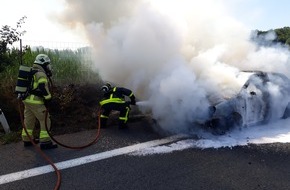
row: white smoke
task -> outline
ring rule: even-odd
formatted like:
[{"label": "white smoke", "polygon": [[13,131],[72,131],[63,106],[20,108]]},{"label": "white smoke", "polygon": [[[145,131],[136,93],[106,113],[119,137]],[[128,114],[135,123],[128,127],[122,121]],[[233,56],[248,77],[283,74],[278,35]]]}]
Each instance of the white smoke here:
[{"label": "white smoke", "polygon": [[238,73],[242,70],[256,70],[281,72],[289,76],[289,71],[285,68],[289,68],[289,50],[279,47],[259,47],[250,41],[251,29],[247,29],[244,25],[227,14],[227,6],[226,1],[206,0],[136,0],[132,1],[126,0],[115,1],[111,0],[89,0],[85,1],[73,0],[66,0],[67,8],[61,16],[61,20],[70,26],[81,27],[85,30],[87,37],[94,49],[95,68],[99,71],[103,79],[131,89],[135,92],[138,99],[150,101],[153,115],[164,129],[171,132],[183,132],[188,130],[196,120],[206,117],[207,109],[210,104],[208,97],[213,94],[224,97],[231,96],[237,92],[245,80],[240,80]]}]

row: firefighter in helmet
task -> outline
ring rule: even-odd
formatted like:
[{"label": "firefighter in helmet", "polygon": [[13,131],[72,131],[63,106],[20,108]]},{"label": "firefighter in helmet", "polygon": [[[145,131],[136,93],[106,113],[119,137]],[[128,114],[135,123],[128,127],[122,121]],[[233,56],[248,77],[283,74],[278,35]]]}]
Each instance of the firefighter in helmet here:
[{"label": "firefighter in helmet", "polygon": [[[119,111],[119,129],[122,129],[127,128],[127,123],[130,110],[130,104],[135,105],[136,104],[135,97],[132,91],[126,88],[122,87],[112,87],[110,83],[105,83],[107,84],[103,85],[101,89],[104,93],[103,99],[100,102],[102,112],[100,116],[101,123],[101,127],[104,128],[106,127],[106,124],[109,117],[110,112],[113,110]],[[129,97],[131,101],[125,101],[125,96]]]},{"label": "firefighter in helmet", "polygon": [[[40,124],[40,128],[39,141],[41,149],[48,149],[57,148],[57,144],[53,144],[49,135],[46,129],[46,124],[49,130],[51,126],[51,122],[50,117],[45,105],[51,100],[52,96],[49,89],[49,79],[52,75],[51,64],[50,58],[45,54],[40,54],[36,56],[32,69],[34,74],[33,77],[33,83],[30,91],[28,96],[23,100],[24,106],[24,123],[28,133],[33,139],[35,143],[39,143],[37,139],[33,137],[35,126],[36,118]],[[22,131],[22,138],[25,147],[33,145],[32,144],[24,129]]]}]

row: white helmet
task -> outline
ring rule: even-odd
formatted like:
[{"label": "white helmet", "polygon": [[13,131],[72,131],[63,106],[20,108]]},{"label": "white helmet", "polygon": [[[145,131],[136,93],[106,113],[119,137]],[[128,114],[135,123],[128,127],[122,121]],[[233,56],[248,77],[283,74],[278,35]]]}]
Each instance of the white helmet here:
[{"label": "white helmet", "polygon": [[106,93],[110,91],[112,87],[110,83],[108,81],[106,84],[101,87],[101,90]]},{"label": "white helmet", "polygon": [[52,70],[50,62],[50,58],[45,54],[38,54],[35,59],[34,64],[37,64],[43,67],[48,77],[51,77],[52,75]]},{"label": "white helmet", "polygon": [[40,54],[36,56],[34,63],[37,64],[41,65],[50,64],[50,58],[45,54]]}]

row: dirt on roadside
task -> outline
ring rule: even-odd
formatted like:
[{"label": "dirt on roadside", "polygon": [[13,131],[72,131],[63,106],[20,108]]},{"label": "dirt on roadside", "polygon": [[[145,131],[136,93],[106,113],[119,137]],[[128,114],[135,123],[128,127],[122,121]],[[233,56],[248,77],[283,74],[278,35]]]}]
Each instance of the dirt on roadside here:
[{"label": "dirt on roadside", "polygon": [[[65,86],[57,86],[52,89],[53,98],[48,108],[52,124],[51,132],[53,135],[57,135],[77,132],[97,128],[98,126],[99,102],[102,97],[102,93],[100,89],[100,85],[91,84],[79,85],[70,84]],[[18,101],[16,96],[11,89],[11,93],[1,93],[0,98],[0,105],[2,109],[9,124],[11,130],[15,132],[19,132],[22,128],[20,110],[23,114],[23,104]],[[130,122],[140,120],[144,118],[141,112],[133,108],[130,114],[131,118]],[[117,120],[118,114],[113,112],[110,117],[108,124],[115,125]],[[0,132],[4,134],[4,130],[0,128]],[[39,128],[39,124],[37,122],[35,126]]]}]

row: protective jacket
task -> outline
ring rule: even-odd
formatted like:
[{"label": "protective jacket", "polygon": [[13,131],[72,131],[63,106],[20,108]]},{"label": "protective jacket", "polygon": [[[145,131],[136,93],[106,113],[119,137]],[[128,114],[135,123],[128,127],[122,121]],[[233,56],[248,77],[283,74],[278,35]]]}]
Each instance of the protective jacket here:
[{"label": "protective jacket", "polygon": [[[121,87],[114,87],[106,93],[105,92],[104,97],[102,101],[100,101],[100,104],[103,111],[100,117],[101,117],[101,127],[105,127],[106,125],[107,120],[109,117],[110,112],[113,110],[119,111],[119,128],[125,128],[128,118],[130,110],[130,104],[135,105],[135,97],[132,91],[128,89]],[[130,97],[131,102],[126,102],[125,97],[126,96]]]},{"label": "protective jacket", "polygon": [[[23,102],[25,106],[24,113],[24,122],[27,129],[28,134],[33,137],[33,132],[35,128],[35,122],[37,118],[40,124],[40,130],[39,139],[41,143],[51,142],[51,140],[47,131],[46,129],[46,125],[49,130],[51,126],[51,122],[49,113],[48,112],[46,116],[46,109],[45,104],[44,106],[45,101],[49,100],[52,98],[51,94],[49,90],[48,82],[48,78],[44,70],[40,65],[34,64],[32,69],[36,72],[33,76],[33,81],[32,90],[29,91],[29,95],[23,100]],[[29,139],[24,129],[22,131],[22,138],[24,142],[28,142],[30,140]]]},{"label": "protective jacket", "polygon": [[115,87],[111,89],[111,90],[104,94],[104,98],[103,99],[100,103],[101,106],[108,103],[125,103],[125,96],[128,96],[130,99],[132,104],[135,104],[135,97],[132,91],[128,89],[121,87]]},{"label": "protective jacket", "polygon": [[44,70],[41,66],[34,64],[32,69],[36,72],[35,73],[33,76],[33,81],[32,90],[28,93],[30,94],[24,101],[25,103],[34,104],[44,104],[44,101],[50,100],[52,96],[49,90],[48,84],[48,80],[47,75],[46,75]]}]

